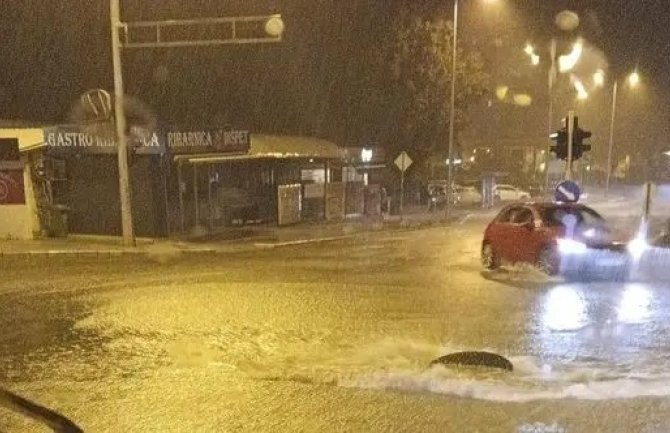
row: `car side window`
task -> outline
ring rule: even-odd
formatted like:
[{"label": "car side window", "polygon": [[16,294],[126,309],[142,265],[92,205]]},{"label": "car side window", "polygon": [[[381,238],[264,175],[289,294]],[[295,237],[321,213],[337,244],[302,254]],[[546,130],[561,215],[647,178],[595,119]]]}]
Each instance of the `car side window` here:
[{"label": "car side window", "polygon": [[517,212],[515,213],[514,218],[511,223],[518,224],[527,224],[533,221],[533,215],[531,210],[527,208],[522,208]]},{"label": "car side window", "polygon": [[521,209],[517,207],[513,207],[506,210],[501,213],[497,219],[496,222],[501,224],[512,223],[515,219],[516,215],[520,210]]}]

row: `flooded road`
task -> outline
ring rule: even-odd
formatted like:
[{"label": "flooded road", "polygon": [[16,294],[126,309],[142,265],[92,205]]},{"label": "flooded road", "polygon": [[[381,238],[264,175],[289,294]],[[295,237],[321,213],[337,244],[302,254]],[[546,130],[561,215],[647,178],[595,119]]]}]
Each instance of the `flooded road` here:
[{"label": "flooded road", "polygon": [[[369,234],[342,241],[273,249],[235,255],[195,256],[163,264],[147,259],[60,259],[6,260],[1,262],[3,278],[0,284],[0,383],[7,388],[61,412],[90,432],[349,431],[446,431],[517,432],[536,422],[573,432],[655,432],[670,429],[670,281],[641,278],[629,283],[570,284],[547,278],[530,269],[512,269],[483,274],[478,261],[482,223],[472,222],[453,228]],[[509,357],[516,367],[513,373],[427,367],[433,358],[457,350],[489,350]],[[40,427],[0,408],[0,431],[43,431]]]}]

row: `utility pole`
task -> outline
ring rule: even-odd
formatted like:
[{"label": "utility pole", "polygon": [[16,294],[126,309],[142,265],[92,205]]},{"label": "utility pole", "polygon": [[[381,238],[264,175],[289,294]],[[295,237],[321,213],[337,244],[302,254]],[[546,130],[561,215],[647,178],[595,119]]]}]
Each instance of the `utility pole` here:
[{"label": "utility pole", "polygon": [[565,179],[568,180],[572,180],[573,149],[574,137],[575,124],[575,120],[574,111],[570,110],[568,114],[567,137],[568,141],[567,142],[568,147],[567,152],[566,170]]},{"label": "utility pole", "polygon": [[[122,22],[120,16],[120,0],[110,0],[110,13],[115,102],[114,107],[118,161],[123,243],[128,246],[135,246],[135,239],[132,214],[130,183],[128,165],[127,122],[124,110],[124,93],[121,48],[165,48],[243,44],[253,44],[281,42],[284,25],[280,15],[251,16],[178,20],[148,21],[129,23]],[[221,37],[217,35],[209,38],[193,39],[172,36],[167,39],[164,30],[201,28],[205,27],[225,29],[229,36]],[[239,36],[238,29],[252,28],[259,24],[263,24],[267,36]],[[133,30],[139,30],[152,35],[152,39],[137,40],[133,38]],[[120,39],[120,29],[124,31],[124,41]]]},{"label": "utility pole", "polygon": [[[550,49],[551,65],[548,74],[548,129],[550,136],[553,132],[553,92],[556,75],[556,60],[557,42],[555,38],[551,42]],[[547,148],[545,151],[545,194],[547,194],[549,190],[550,176],[550,172],[549,167],[551,159],[551,155],[550,150],[552,141],[550,140]]]},{"label": "utility pole", "polygon": [[456,85],[457,48],[458,22],[458,0],[454,0],[454,15],[453,38],[452,46],[453,44],[451,79],[450,117],[449,124],[448,153],[448,171],[447,202],[445,207],[447,216],[449,216],[452,204],[453,196],[452,186],[453,182],[454,162],[455,159],[453,150],[454,146],[455,99]]},{"label": "utility pole", "polygon": [[119,176],[119,186],[123,241],[124,246],[135,246],[135,239],[132,214],[130,183],[128,163],[128,151],[126,131],[126,120],[124,108],[124,89],[123,84],[121,51],[119,30],[121,26],[120,13],[120,0],[110,0],[110,11],[114,84],[114,108]]},{"label": "utility pole", "polygon": [[608,148],[607,167],[606,176],[605,197],[608,197],[609,193],[611,177],[612,167],[613,150],[614,142],[614,133],[616,114],[616,109],[618,89],[618,80],[614,80],[613,89],[612,103],[610,124],[609,139]]}]

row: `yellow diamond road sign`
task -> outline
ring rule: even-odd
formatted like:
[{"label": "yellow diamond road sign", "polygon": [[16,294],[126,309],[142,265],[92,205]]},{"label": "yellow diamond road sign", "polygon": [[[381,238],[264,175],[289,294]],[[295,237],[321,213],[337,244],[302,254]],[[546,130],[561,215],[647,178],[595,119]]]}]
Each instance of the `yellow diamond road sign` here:
[{"label": "yellow diamond road sign", "polygon": [[404,151],[395,159],[395,163],[398,168],[403,172],[405,172],[410,166],[413,162],[409,155]]}]

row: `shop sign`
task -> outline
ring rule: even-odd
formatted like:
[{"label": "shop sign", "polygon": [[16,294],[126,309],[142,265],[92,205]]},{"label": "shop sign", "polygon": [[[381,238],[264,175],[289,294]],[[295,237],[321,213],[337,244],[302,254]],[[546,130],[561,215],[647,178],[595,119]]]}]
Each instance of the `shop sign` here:
[{"label": "shop sign", "polygon": [[177,154],[204,153],[248,153],[250,146],[250,133],[247,131],[233,130],[221,130],[179,131],[171,131],[166,134],[167,145],[171,152]]},{"label": "shop sign", "polygon": [[[157,154],[166,152],[166,146],[170,153],[179,154],[204,153],[248,153],[250,146],[250,131],[217,129],[213,130],[200,130],[157,132],[148,131],[141,128],[132,128],[128,141],[129,147],[139,154]],[[50,151],[58,153],[82,153],[115,154],[117,145],[113,137],[90,134],[75,128],[59,127],[45,130],[45,143]]]}]

